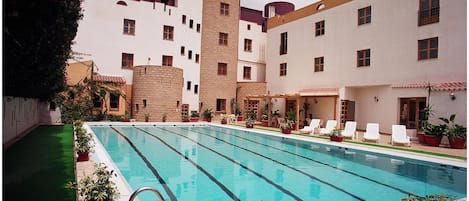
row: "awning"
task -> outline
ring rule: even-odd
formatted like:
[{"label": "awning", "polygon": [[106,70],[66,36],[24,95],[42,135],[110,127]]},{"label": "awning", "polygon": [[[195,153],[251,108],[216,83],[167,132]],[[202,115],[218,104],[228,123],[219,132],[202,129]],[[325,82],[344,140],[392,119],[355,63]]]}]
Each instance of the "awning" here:
[{"label": "awning", "polygon": [[302,89],[299,91],[299,95],[302,96],[337,96],[339,95],[338,88],[310,88],[306,89]]},{"label": "awning", "polygon": [[106,75],[94,74],[93,76],[93,80],[97,82],[108,82],[115,83],[124,84],[126,83],[124,78],[120,76],[112,76]]},{"label": "awning", "polygon": [[[467,89],[467,83],[465,82],[447,82],[443,83],[430,83],[431,86],[433,91],[462,91]],[[392,85],[392,88],[426,88],[428,85],[428,83],[417,83],[415,84],[402,84]]]}]

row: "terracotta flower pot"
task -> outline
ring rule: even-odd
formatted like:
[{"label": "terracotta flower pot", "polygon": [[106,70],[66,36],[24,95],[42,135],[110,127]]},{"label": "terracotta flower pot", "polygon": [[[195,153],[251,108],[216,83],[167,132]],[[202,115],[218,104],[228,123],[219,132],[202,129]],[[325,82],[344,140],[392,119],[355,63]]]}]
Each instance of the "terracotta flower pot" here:
[{"label": "terracotta flower pot", "polygon": [[425,141],[425,134],[423,133],[417,133],[418,142],[421,144],[426,144]]},{"label": "terracotta flower pot", "polygon": [[190,122],[198,122],[198,118],[190,118]]},{"label": "terracotta flower pot", "polygon": [[334,135],[330,136],[330,140],[332,141],[341,142],[343,141],[343,137],[341,136],[332,136]]},{"label": "terracotta flower pot", "polygon": [[428,146],[432,146],[437,147],[440,145],[441,141],[441,137],[439,137],[431,135],[425,135],[425,142]]},{"label": "terracotta flower pot", "polygon": [[89,159],[89,152],[78,152],[78,159],[76,160],[81,161],[88,161]]},{"label": "terracotta flower pot", "polygon": [[449,141],[451,148],[458,149],[464,149],[466,145],[466,138],[462,138],[458,137],[456,138],[449,138]]},{"label": "terracotta flower pot", "polygon": [[266,121],[262,121],[262,126],[264,127],[268,127],[268,122]]},{"label": "terracotta flower pot", "polygon": [[243,119],[243,117],[242,116],[238,116],[237,119],[237,121],[242,121]]},{"label": "terracotta flower pot", "polygon": [[291,129],[283,129],[282,127],[281,132],[284,134],[291,134]]},{"label": "terracotta flower pot", "polygon": [[225,119],[221,120],[221,124],[227,124],[227,120],[223,120]]}]

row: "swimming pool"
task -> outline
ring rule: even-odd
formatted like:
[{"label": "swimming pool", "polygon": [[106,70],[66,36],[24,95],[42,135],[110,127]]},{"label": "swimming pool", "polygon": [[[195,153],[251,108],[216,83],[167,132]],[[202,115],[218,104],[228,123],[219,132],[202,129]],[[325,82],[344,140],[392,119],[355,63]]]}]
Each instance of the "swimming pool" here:
[{"label": "swimming pool", "polygon": [[[151,186],[159,190],[166,200],[266,200],[270,201],[277,200],[399,200],[410,194],[422,196],[430,194],[450,193],[458,198],[466,197],[466,168],[421,161],[330,145],[274,136],[269,136],[248,131],[217,126],[155,126],[151,125],[129,126],[107,126],[90,125],[91,128],[130,187],[134,190],[143,186]],[[143,194],[138,198],[142,201],[156,199],[150,194]]]}]

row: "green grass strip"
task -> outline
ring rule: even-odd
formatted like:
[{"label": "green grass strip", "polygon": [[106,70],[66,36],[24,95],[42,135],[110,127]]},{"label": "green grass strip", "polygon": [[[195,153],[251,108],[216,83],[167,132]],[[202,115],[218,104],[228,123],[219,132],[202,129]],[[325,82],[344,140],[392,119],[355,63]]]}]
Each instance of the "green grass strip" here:
[{"label": "green grass strip", "polygon": [[[345,139],[344,142],[362,145],[387,149],[397,150],[402,151],[421,154],[426,154],[426,155],[442,157],[461,160],[467,160],[467,157],[434,152],[413,149],[393,146],[389,146],[378,144],[371,143],[361,142],[350,140]],[[292,131],[292,134],[295,135],[307,137],[320,139],[329,140],[329,137],[325,136],[313,136],[305,134],[301,134],[300,132],[296,131]],[[256,129],[270,131],[274,131],[280,132],[279,128],[254,127]],[[241,127],[244,127],[244,125],[240,124],[230,124],[233,125]]]},{"label": "green grass strip", "polygon": [[76,195],[75,190],[65,189],[65,184],[69,181],[75,181],[75,176],[74,172],[73,129],[72,125],[59,126],[40,126],[20,140],[4,151],[3,182],[3,191],[4,195],[3,200],[9,201],[18,200],[70,201],[76,201]]}]

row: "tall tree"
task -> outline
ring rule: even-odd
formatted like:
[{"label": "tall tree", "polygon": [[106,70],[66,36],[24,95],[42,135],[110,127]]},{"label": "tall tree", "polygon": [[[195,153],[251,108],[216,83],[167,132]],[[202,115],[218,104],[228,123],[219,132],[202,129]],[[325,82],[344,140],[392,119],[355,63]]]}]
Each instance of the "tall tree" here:
[{"label": "tall tree", "polygon": [[5,0],[3,16],[4,23],[3,32],[4,44],[3,48],[4,56],[3,69],[4,91],[4,96],[10,96],[36,98],[44,100],[49,100],[65,89],[65,66],[70,54],[72,41],[75,37],[78,26],[78,20],[82,17],[80,4],[80,0]]}]

